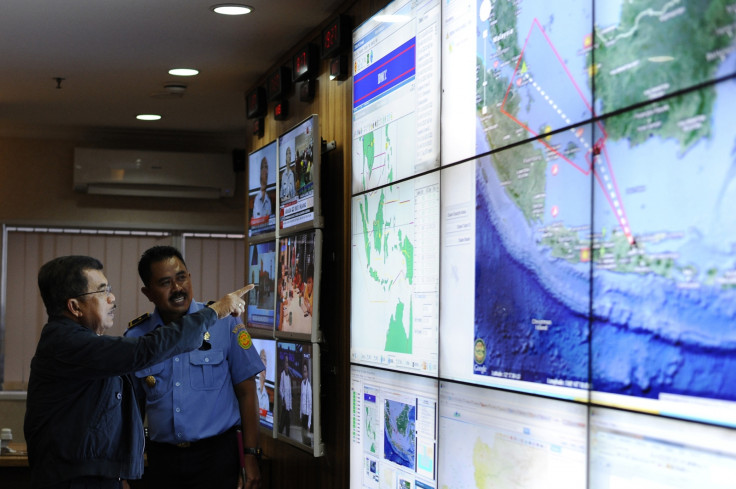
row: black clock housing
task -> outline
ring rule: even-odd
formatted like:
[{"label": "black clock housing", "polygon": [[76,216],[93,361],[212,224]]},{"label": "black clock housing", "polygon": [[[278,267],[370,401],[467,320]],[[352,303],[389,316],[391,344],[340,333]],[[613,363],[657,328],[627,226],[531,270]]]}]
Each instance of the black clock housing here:
[{"label": "black clock housing", "polygon": [[265,116],[267,109],[266,91],[264,87],[259,86],[246,94],[246,117],[249,119],[253,119]]},{"label": "black clock housing", "polygon": [[341,14],[333,19],[322,31],[321,40],[321,58],[326,59],[342,52],[352,45],[352,24],[351,19],[348,15]]},{"label": "black clock housing", "polygon": [[291,70],[287,67],[283,66],[278,68],[268,76],[266,84],[268,100],[271,101],[284,99],[286,98],[291,87]]},{"label": "black clock housing", "polygon": [[301,80],[313,78],[318,72],[317,66],[319,61],[318,57],[317,48],[315,44],[310,43],[306,45],[292,57],[292,81],[296,82]]}]

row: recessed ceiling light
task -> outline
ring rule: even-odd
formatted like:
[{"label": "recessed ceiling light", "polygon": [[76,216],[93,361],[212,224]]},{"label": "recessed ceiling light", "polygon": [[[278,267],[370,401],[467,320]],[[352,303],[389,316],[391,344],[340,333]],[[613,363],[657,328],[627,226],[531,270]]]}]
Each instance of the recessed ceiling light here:
[{"label": "recessed ceiling light", "polygon": [[229,3],[225,4],[219,4],[209,7],[216,13],[224,15],[244,15],[249,13],[254,9],[251,7],[246,5],[240,4]]},{"label": "recessed ceiling light", "polygon": [[200,73],[199,72],[199,71],[195,69],[183,68],[175,68],[177,69],[172,69],[167,72],[171,75],[178,76],[194,76]]},{"label": "recessed ceiling light", "polygon": [[152,114],[140,114],[136,116],[136,119],[144,121],[151,121],[160,120],[161,116],[160,115]]}]

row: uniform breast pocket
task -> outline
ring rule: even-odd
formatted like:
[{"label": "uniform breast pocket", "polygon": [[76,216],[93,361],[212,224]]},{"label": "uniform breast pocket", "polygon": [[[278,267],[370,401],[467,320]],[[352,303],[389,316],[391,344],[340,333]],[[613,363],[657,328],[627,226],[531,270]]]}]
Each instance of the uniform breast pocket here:
[{"label": "uniform breast pocket", "polygon": [[165,365],[160,363],[148,368],[135,372],[136,379],[141,383],[146,394],[147,399],[151,401],[159,398],[170,390],[171,378],[170,373],[164,371]]},{"label": "uniform breast pocket", "polygon": [[223,350],[212,349],[207,351],[195,350],[189,353],[190,361],[190,380],[192,389],[199,390],[210,390],[219,389],[222,385],[227,377],[228,371]]}]

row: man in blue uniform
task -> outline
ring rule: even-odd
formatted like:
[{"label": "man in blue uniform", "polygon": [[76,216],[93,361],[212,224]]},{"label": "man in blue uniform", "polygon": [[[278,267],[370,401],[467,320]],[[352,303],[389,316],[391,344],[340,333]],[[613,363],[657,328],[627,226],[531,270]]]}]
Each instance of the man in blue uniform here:
[{"label": "man in blue uniform", "polygon": [[[234,489],[239,486],[240,460],[236,431],[242,427],[246,478],[244,488],[252,489],[260,487],[258,428],[259,421],[255,377],[264,367],[247,331],[241,320],[227,316],[212,325],[201,349],[177,356],[135,373],[138,401],[147,416],[150,440],[147,446],[148,464],[144,476],[150,487],[211,488]],[[156,306],[153,314],[146,314],[131,322],[125,337],[139,337],[204,308],[205,304],[192,300],[192,284],[183,257],[177,249],[169,246],[156,246],[143,253],[138,265],[139,274],[144,285],[140,291]]]},{"label": "man in blue uniform", "polygon": [[123,338],[103,335],[105,331],[113,326],[115,299],[100,260],[87,256],[64,256],[53,259],[42,266],[38,275],[38,285],[48,316],[31,363],[24,428],[31,474],[31,487],[52,489],[71,488],[119,489],[122,484],[121,479],[138,479],[142,475],[144,440],[142,419],[136,406],[129,374],[173,356],[198,349],[207,330],[220,317],[242,313],[243,296],[252,286],[246,287],[228,295],[208,307],[139,338]]}]

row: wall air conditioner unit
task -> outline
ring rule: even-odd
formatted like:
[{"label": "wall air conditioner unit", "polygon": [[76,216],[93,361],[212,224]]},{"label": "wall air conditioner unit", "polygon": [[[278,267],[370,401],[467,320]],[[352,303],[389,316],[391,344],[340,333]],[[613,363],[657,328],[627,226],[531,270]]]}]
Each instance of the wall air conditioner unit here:
[{"label": "wall air conditioner unit", "polygon": [[234,193],[235,176],[230,155],[223,153],[196,153],[75,148],[74,153],[74,190],[91,194],[149,197],[169,197],[215,199],[222,197],[232,197]]}]

